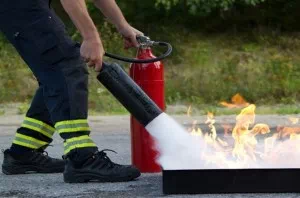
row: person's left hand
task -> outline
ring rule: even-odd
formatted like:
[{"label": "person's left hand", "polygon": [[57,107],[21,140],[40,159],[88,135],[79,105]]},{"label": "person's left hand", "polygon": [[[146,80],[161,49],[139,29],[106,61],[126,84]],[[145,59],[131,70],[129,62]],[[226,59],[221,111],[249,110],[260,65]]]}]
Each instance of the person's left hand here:
[{"label": "person's left hand", "polygon": [[124,40],[124,45],[125,49],[132,48],[130,47],[134,47],[138,48],[139,47],[139,43],[137,41],[136,37],[139,35],[144,35],[143,33],[138,30],[134,28],[128,24],[128,25],[125,26],[118,29],[119,33],[123,36]]}]

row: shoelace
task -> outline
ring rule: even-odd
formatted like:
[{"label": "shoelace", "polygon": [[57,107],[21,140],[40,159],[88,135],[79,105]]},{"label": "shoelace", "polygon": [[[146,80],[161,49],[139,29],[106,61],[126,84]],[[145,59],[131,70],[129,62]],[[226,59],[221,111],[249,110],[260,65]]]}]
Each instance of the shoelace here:
[{"label": "shoelace", "polygon": [[50,158],[47,151],[44,150],[48,147],[53,147],[53,145],[49,144],[45,146],[33,151],[34,152],[35,152],[42,155],[47,158]]},{"label": "shoelace", "polygon": [[53,158],[52,158],[49,156],[47,151],[43,150],[34,150],[36,151],[32,151],[39,155],[43,157],[47,160],[58,160]]},{"label": "shoelace", "polygon": [[48,157],[49,156],[47,151],[43,151],[42,153],[41,151],[41,154]]},{"label": "shoelace", "polygon": [[111,161],[111,160],[107,155],[105,152],[105,151],[109,151],[114,153],[117,154],[117,152],[113,150],[109,149],[103,149],[105,150],[98,151],[95,153],[93,157],[95,157],[95,155],[98,155],[100,158],[105,159],[106,162],[112,167],[116,165],[115,163]]},{"label": "shoelace", "polygon": [[36,152],[45,156],[49,156],[47,151],[46,151],[43,149],[38,149],[33,151],[34,152]]}]

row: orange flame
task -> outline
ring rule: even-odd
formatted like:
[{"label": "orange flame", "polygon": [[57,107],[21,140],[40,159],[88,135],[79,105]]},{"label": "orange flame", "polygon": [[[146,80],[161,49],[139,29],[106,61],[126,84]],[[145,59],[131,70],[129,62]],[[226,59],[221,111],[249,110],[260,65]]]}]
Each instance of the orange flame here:
[{"label": "orange flame", "polygon": [[277,129],[278,134],[279,132],[280,137],[284,138],[288,136],[294,136],[296,134],[300,133],[300,127],[288,127],[278,126]]},{"label": "orange flame", "polygon": [[[206,118],[205,123],[208,127],[208,131],[203,131],[199,126],[197,120],[193,121],[192,127],[188,129],[191,135],[203,138],[205,145],[203,150],[201,153],[202,158],[209,167],[214,166],[225,168],[254,167],[259,166],[257,162],[258,160],[275,166],[283,160],[282,155],[298,148],[300,155],[300,127],[277,126],[277,130],[274,134],[270,135],[271,131],[269,125],[262,123],[255,123],[256,117],[255,112],[257,107],[253,104],[249,104],[240,94],[236,94],[232,99],[232,103],[221,102],[222,105],[229,108],[243,108],[237,116],[235,124],[222,123],[221,126],[224,130],[224,137],[220,136],[217,132],[216,123],[216,118],[212,112],[208,112]],[[299,123],[300,118],[290,117],[289,120],[293,126]],[[291,146],[286,142],[282,142],[282,139],[288,139],[292,141],[298,141],[299,144],[294,144]],[[190,105],[186,114],[190,117],[191,116],[192,108]],[[263,145],[259,145],[259,136],[264,138]]]},{"label": "orange flame", "polygon": [[237,94],[233,96],[231,100],[232,103],[229,103],[225,101],[220,102],[221,105],[226,107],[229,108],[239,108],[248,107],[246,106],[251,105],[239,94]]}]

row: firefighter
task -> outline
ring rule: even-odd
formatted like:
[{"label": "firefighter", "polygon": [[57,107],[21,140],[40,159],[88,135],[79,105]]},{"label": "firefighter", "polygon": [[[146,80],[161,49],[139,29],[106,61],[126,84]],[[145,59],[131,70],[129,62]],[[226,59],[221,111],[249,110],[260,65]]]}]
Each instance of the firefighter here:
[{"label": "firefighter", "polygon": [[[36,77],[39,85],[31,105],[21,126],[17,131],[11,147],[4,151],[4,158],[2,166],[2,172],[7,175],[22,174],[30,172],[45,173],[54,173],[63,172],[65,182],[72,183],[78,183],[90,181],[111,182],[130,181],[140,176],[139,170],[132,166],[120,165],[111,161],[104,151],[99,151],[95,143],[90,137],[90,128],[87,121],[88,101],[88,74],[87,65],[94,68],[98,73],[101,69],[104,52],[100,36],[93,22],[88,13],[85,0],[60,0],[63,6],[82,36],[83,41],[81,46],[75,43],[67,34],[63,23],[50,6],[51,0],[0,0],[0,29],[16,49]],[[125,40],[125,47],[139,47],[135,36],[143,34],[130,26],[114,0],[94,0],[95,6],[114,24]],[[64,139],[64,160],[52,158],[44,151],[52,141],[52,137],[55,131]]]}]

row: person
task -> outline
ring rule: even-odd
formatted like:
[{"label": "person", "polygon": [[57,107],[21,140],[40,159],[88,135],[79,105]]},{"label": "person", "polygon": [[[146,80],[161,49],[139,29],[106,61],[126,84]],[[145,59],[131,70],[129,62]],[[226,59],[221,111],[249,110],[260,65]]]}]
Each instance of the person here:
[{"label": "person", "polygon": [[[22,174],[30,172],[45,173],[56,173],[63,172],[65,183],[79,183],[91,181],[108,182],[120,182],[133,180],[141,175],[139,170],[133,166],[116,164],[110,160],[105,151],[99,151],[95,143],[90,136],[90,128],[87,121],[88,109],[88,74],[87,65],[94,68],[98,73],[101,69],[104,51],[100,36],[88,12],[85,0],[61,0],[61,4],[70,17],[82,36],[83,40],[80,46],[67,35],[64,24],[51,7],[51,0],[0,0],[0,29],[16,49],[36,77],[39,85],[31,105],[21,126],[17,131],[11,147],[3,152],[4,156],[2,167],[2,172],[7,175]],[[94,0],[95,6],[114,24],[125,40],[125,48],[138,47],[137,36],[143,34],[128,23],[114,0]],[[52,137],[55,131],[64,139],[64,160],[51,158],[44,151],[52,141]]]}]

